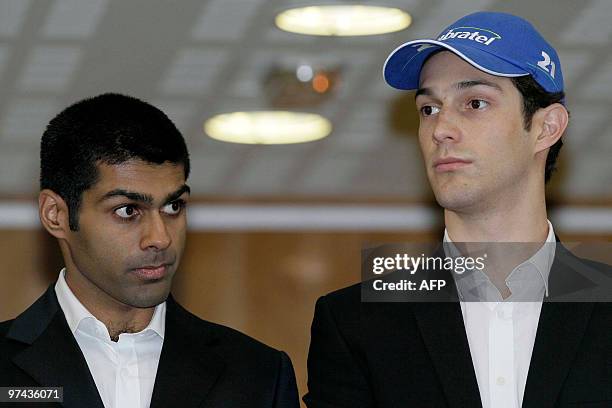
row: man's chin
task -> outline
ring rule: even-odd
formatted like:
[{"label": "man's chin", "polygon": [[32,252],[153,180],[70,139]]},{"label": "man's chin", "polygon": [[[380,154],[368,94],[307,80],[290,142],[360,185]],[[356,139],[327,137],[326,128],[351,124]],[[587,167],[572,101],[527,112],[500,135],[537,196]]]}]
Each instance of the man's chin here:
[{"label": "man's chin", "polygon": [[167,298],[167,295],[166,297],[160,298],[153,300],[140,300],[136,302],[130,302],[133,304],[129,305],[134,308],[145,309],[151,308],[155,307],[164,302]]},{"label": "man's chin", "polygon": [[450,192],[446,191],[442,193],[435,193],[436,200],[440,206],[446,210],[458,212],[466,211],[468,209],[477,207],[481,202],[475,194],[471,194],[465,191],[455,192]]},{"label": "man's chin", "polygon": [[154,307],[164,302],[168,298],[170,291],[170,286],[162,288],[156,288],[156,290],[149,290],[152,288],[144,288],[140,290],[138,294],[133,295],[126,299],[124,303],[136,308],[149,308]]}]

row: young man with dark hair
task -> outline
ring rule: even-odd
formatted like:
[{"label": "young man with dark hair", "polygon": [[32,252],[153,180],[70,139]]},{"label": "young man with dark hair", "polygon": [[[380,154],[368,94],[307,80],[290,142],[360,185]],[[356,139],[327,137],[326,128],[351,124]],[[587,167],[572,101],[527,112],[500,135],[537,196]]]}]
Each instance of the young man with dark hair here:
[{"label": "young man with dark hair", "polygon": [[[444,208],[444,253],[453,254],[453,249],[504,243],[536,244],[528,256],[501,251],[486,259],[485,274],[474,273],[467,278],[448,272],[447,302],[362,303],[362,283],[324,296],[316,304],[308,362],[310,391],[303,399],[310,408],[354,407],[503,407],[612,406],[610,359],[612,351],[612,304],[590,302],[554,303],[588,282],[580,272],[591,269],[610,280],[610,267],[575,257],[556,242],[552,224],[547,219],[544,187],[554,168],[569,115],[564,103],[562,70],[557,54],[528,21],[506,13],[480,12],[466,16],[449,26],[436,39],[412,40],[393,51],[384,65],[385,80],[396,89],[416,90],[416,105],[420,119],[418,135],[427,175],[438,203]],[[420,268],[415,275],[431,273]]]},{"label": "young man with dark hair", "polygon": [[188,151],[181,134],[162,111],[138,99],[118,94],[105,94],[73,104],[56,116],[49,124],[42,137],[39,215],[44,228],[58,240],[65,265],[56,283],[28,309],[15,319],[0,324],[0,386],[63,386],[63,406],[75,408],[86,407],[128,408],[163,407],[298,407],[297,391],[291,362],[286,354],[266,346],[234,330],[202,320],[182,308],[170,295],[172,279],[179,265],[186,240],[186,205],[191,191],[186,183],[190,168]]}]

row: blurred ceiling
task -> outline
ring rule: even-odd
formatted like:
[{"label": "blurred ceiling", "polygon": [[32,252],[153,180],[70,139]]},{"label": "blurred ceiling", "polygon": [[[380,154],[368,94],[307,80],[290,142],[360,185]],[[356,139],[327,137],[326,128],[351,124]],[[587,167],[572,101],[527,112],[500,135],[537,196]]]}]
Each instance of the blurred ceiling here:
[{"label": "blurred ceiling", "polygon": [[[561,157],[561,172],[554,177],[553,192],[564,200],[574,199],[590,201],[612,198],[612,121],[608,120],[612,111],[612,0],[495,1],[491,0],[388,0],[359,2],[363,4],[395,6],[412,13],[413,25],[399,33],[368,37],[340,38],[311,37],[282,32],[272,25],[276,13],[289,7],[313,4],[307,1],[253,0],[34,0],[0,0],[0,197],[29,196],[37,191],[39,140],[47,121],[64,107],[81,98],[109,91],[127,93],[149,101],[165,110],[187,137],[194,167],[190,182],[195,196],[312,198],[324,199],[395,198],[421,200],[430,196],[415,137],[415,115],[411,95],[386,87],[380,71],[387,54],[402,42],[425,36],[434,36],[456,18],[478,9],[514,12],[532,21],[559,52],[563,66],[572,124]],[[265,85],[267,76],[274,68],[298,66],[301,62],[341,70],[341,76],[332,97],[305,110],[322,114],[334,123],[334,132],[325,140],[297,145],[273,146],[236,145],[215,141],[203,135],[202,122],[213,114],[231,111],[271,108]],[[317,0],[315,4],[345,4],[349,2]]]}]

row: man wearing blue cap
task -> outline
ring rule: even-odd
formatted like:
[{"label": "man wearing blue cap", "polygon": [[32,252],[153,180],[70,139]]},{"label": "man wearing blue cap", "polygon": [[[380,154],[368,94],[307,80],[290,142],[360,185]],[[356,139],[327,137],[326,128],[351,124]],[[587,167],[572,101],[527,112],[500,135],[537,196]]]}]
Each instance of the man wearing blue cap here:
[{"label": "man wearing blue cap", "polygon": [[[436,38],[406,42],[391,53],[384,65],[384,79],[395,88],[416,91],[416,104],[420,119],[419,139],[427,174],[438,203],[444,208],[445,231],[444,242],[506,242],[539,243],[535,253],[500,279],[482,279],[479,288],[489,302],[468,302],[459,278],[453,288],[459,301],[442,303],[362,303],[360,284],[320,297],[316,307],[308,362],[310,391],[303,399],[309,407],[505,407],[612,406],[612,334],[612,309],[609,303],[554,303],[549,300],[560,292],[560,279],[576,275],[577,268],[589,267],[611,276],[610,267],[579,259],[555,243],[556,238],[546,213],[545,184],[552,174],[569,118],[564,103],[562,68],[556,52],[527,20],[504,13],[480,12],[466,16],[449,26]],[[517,302],[526,292],[528,301]]]}]

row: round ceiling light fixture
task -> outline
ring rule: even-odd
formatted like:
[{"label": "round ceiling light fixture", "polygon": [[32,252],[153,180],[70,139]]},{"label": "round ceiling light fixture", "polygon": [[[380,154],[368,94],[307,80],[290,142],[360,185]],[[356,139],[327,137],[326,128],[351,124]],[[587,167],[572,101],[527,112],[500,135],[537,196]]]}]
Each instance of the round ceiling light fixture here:
[{"label": "round ceiling light fixture", "polygon": [[357,36],[383,34],[402,30],[408,27],[412,21],[410,14],[397,8],[360,5],[322,5],[288,9],[278,14],[275,19],[277,27],[285,31],[308,35],[331,36]]},{"label": "round ceiling light fixture", "polygon": [[317,114],[282,111],[252,111],[250,112],[236,112],[217,115],[207,120],[204,124],[204,132],[214,139],[227,142],[249,144],[287,144],[308,142],[322,139],[331,133],[332,126],[329,120]]}]

